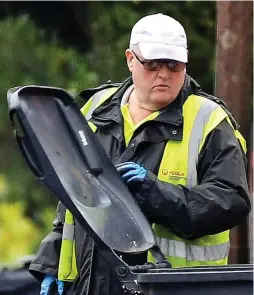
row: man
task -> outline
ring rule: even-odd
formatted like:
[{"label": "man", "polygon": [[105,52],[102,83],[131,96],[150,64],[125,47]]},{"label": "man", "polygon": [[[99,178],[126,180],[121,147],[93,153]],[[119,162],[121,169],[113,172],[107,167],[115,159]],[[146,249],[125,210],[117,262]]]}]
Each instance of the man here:
[{"label": "man", "polygon": [[[166,256],[174,267],[209,265],[226,265],[229,249],[229,229],[239,224],[250,211],[250,206],[244,161],[245,141],[237,130],[236,123],[218,100],[202,92],[198,84],[186,74],[186,65],[188,60],[187,41],[184,29],[180,23],[171,17],[161,14],[155,14],[144,17],[135,24],[131,32],[130,45],[125,53],[128,67],[132,76],[122,83],[105,85],[91,90],[85,90],[81,95],[85,100],[94,94],[82,109],[91,126],[137,202],[153,226],[159,245]],[[60,289],[69,283],[63,282],[75,280],[74,286],[75,294],[121,294],[109,266],[103,260],[97,248],[77,222],[75,224],[75,248],[78,276],[74,275],[73,254],[62,250],[71,241],[62,237],[63,223],[73,224],[72,215],[66,211],[60,203],[52,234],[44,239],[36,257],[30,268],[32,274],[43,281],[42,286],[46,291],[40,294],[50,294],[48,290],[54,281],[58,283]],[[123,255],[123,259],[130,265],[153,261],[152,254],[135,256]],[[63,264],[66,276],[62,275]]]}]

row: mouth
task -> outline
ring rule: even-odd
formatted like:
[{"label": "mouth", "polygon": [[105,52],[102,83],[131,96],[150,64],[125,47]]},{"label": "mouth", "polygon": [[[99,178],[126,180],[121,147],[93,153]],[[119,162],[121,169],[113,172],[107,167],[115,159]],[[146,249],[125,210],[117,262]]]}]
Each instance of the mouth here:
[{"label": "mouth", "polygon": [[168,85],[160,84],[159,85],[155,85],[154,88],[157,87],[162,87],[169,88],[169,86]]},{"label": "mouth", "polygon": [[161,85],[157,85],[152,88],[157,89],[165,90],[171,88],[167,85],[165,85],[159,84]]}]

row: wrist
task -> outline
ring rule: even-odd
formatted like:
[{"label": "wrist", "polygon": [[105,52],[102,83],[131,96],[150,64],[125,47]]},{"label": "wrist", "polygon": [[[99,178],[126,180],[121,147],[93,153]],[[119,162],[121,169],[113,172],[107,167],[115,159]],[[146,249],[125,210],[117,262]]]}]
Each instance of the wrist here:
[{"label": "wrist", "polygon": [[147,173],[142,183],[141,184],[141,190],[147,193],[148,193],[151,188],[152,185],[156,178],[156,177],[151,171],[147,170]]}]

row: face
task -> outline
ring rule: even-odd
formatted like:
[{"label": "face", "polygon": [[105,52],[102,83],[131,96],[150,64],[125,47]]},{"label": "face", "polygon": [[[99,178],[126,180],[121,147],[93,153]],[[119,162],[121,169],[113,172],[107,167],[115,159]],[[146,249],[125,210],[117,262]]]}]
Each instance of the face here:
[{"label": "face", "polygon": [[162,64],[161,68],[156,71],[150,71],[146,70],[142,64],[138,59],[142,61],[144,60],[139,53],[135,50],[135,54],[131,49],[127,49],[125,53],[129,70],[132,74],[132,76],[135,88],[135,96],[139,103],[142,108],[153,111],[159,110],[165,107],[174,101],[178,95],[183,85],[186,71],[185,68],[181,71],[175,72],[169,70],[166,62]]}]

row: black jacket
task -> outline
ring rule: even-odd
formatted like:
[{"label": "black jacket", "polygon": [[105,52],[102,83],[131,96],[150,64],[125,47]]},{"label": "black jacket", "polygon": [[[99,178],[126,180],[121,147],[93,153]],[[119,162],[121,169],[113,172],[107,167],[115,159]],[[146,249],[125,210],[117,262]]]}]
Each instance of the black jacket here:
[{"label": "black jacket", "polygon": [[[129,161],[137,162],[149,170],[149,175],[153,180],[152,184],[147,187],[145,183],[132,191],[134,197],[149,220],[158,224],[166,225],[177,235],[185,239],[195,239],[205,235],[215,234],[233,227],[240,223],[250,211],[250,205],[248,188],[246,178],[245,156],[238,141],[235,137],[231,126],[225,121],[221,122],[208,136],[199,155],[197,168],[198,176],[198,185],[191,188],[179,185],[174,185],[159,181],[156,177],[167,140],[181,140],[183,132],[182,106],[190,94],[196,94],[209,97],[200,88],[194,80],[187,76],[184,85],[179,95],[175,101],[162,111],[160,115],[153,120],[145,123],[137,130],[128,146],[126,148],[123,132],[123,120],[120,110],[121,97],[125,91],[132,83],[131,78],[127,79],[113,96],[94,111],[91,120],[98,128],[96,134],[114,164]],[[118,288],[110,277],[114,276],[109,267],[102,259],[97,248],[78,223],[75,223],[75,231],[77,258],[77,263],[80,275],[75,284],[76,294],[85,294],[89,288],[89,294],[103,295],[110,294],[120,294],[118,290],[111,289]],[[37,256],[30,267],[30,272],[40,279],[42,273],[57,274],[57,269],[64,213],[64,209],[59,205],[57,218],[54,223],[54,230],[46,237],[39,248]],[[135,261],[131,255],[124,255],[124,259],[131,265],[145,262],[145,254],[135,256]],[[82,93],[84,99],[91,94],[91,89]]]}]

